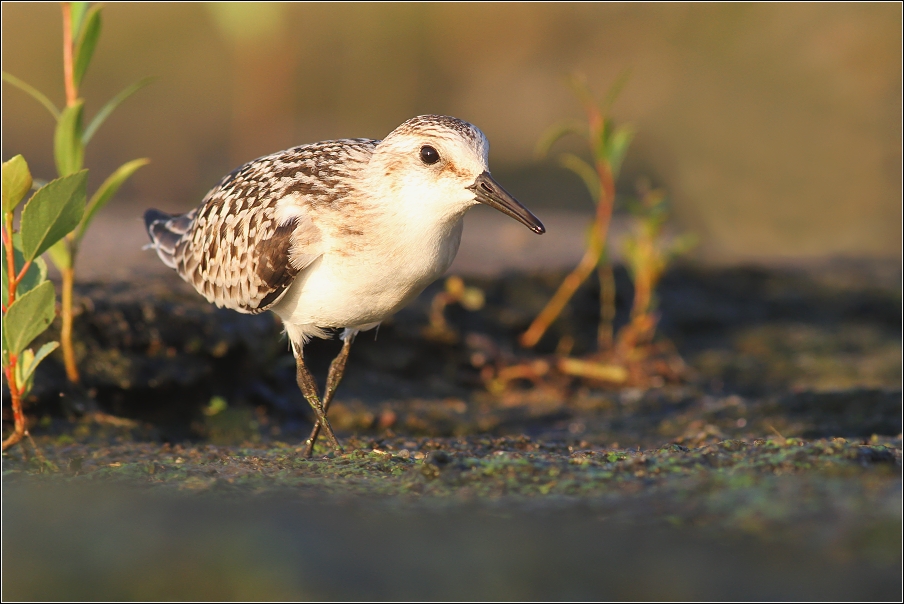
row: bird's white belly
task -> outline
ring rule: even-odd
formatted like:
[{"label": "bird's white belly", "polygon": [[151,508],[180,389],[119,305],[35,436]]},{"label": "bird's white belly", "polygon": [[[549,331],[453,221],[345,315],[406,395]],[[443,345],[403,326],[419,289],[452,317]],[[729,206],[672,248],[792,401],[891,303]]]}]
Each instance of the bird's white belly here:
[{"label": "bird's white belly", "polygon": [[339,328],[352,328],[368,326],[379,323],[402,308],[448,269],[458,251],[463,223],[459,220],[448,228],[432,234],[418,234],[407,240],[394,240],[391,245],[370,245],[359,253],[338,251],[328,251],[297,277],[283,298],[273,309],[287,324]]}]

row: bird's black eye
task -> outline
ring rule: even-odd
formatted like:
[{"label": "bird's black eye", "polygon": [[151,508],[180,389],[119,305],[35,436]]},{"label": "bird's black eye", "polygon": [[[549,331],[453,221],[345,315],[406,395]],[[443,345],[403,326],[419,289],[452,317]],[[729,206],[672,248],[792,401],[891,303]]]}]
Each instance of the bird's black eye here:
[{"label": "bird's black eye", "polygon": [[421,148],[420,153],[421,160],[426,164],[431,165],[436,163],[439,159],[439,155],[437,151],[433,146],[426,145]]}]

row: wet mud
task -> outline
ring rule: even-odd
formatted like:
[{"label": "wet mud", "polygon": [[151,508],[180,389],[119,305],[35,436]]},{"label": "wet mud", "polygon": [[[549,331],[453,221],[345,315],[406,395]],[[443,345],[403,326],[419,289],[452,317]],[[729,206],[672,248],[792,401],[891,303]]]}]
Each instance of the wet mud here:
[{"label": "wet mud", "polygon": [[[893,599],[901,593],[901,270],[880,265],[835,265],[816,270],[680,267],[667,274],[659,291],[660,336],[681,358],[679,370],[641,386],[569,379],[515,380],[500,391],[485,379],[491,369],[553,358],[566,341],[573,357],[588,354],[596,343],[598,287],[589,282],[534,352],[520,349],[516,339],[552,293],[562,275],[552,273],[464,279],[486,294],[482,310],[446,307],[447,330],[438,332],[428,318],[439,283],[378,330],[358,335],[330,417],[346,449],[341,453],[320,442],[311,460],[300,455],[312,418],[294,382],[294,362],[276,318],[214,309],[174,278],[80,285],[76,325],[82,387],[66,386],[61,364],[44,363],[26,409],[42,458],[21,447],[4,454],[4,577],[4,594],[14,599],[95,598],[278,599],[325,598],[538,599]],[[307,352],[313,373],[322,380],[338,341],[315,341]],[[618,270],[617,327],[627,321],[632,291],[625,272]]]}]

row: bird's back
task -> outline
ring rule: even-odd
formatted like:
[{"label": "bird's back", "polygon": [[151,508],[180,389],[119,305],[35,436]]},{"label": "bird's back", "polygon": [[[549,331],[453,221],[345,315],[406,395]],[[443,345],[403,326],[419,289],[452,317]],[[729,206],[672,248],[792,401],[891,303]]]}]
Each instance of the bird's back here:
[{"label": "bird's back", "polygon": [[364,139],[346,139],[301,146],[257,159],[233,171],[207,194],[199,207],[183,215],[172,215],[149,209],[144,217],[152,246],[166,265],[173,268],[211,302],[223,307],[255,314],[271,308],[280,298],[298,274],[321,254],[322,236],[311,216],[321,208],[334,208],[344,203],[354,192],[352,173],[368,161],[378,141]]}]

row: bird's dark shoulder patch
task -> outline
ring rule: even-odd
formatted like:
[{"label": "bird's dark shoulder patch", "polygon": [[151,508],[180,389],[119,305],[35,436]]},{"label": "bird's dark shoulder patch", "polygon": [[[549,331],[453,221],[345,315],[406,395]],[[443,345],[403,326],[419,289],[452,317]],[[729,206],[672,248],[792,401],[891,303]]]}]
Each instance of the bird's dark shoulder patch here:
[{"label": "bird's dark shoulder patch", "polygon": [[260,240],[254,248],[254,255],[257,260],[253,264],[257,279],[259,280],[263,291],[267,292],[252,311],[260,312],[268,308],[279,299],[297,275],[299,271],[289,259],[289,253],[293,243],[293,234],[297,225],[297,220],[293,220],[288,223],[277,227],[267,239]]}]

